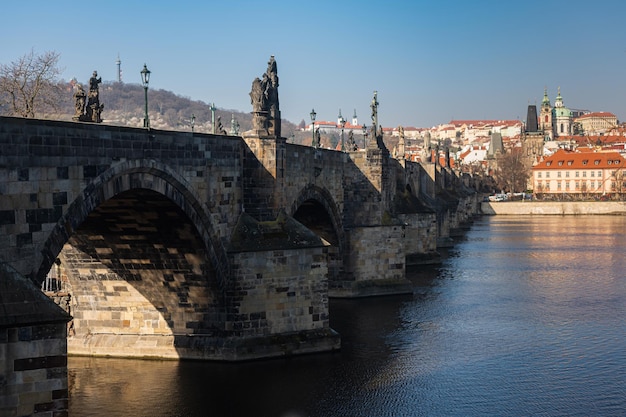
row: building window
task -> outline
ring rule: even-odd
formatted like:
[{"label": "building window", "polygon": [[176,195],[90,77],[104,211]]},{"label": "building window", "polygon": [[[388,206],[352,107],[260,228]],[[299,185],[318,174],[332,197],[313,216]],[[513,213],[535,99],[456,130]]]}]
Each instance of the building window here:
[{"label": "building window", "polygon": [[563,161],[558,161],[558,165],[561,166],[563,165]]},{"label": "building window", "polygon": [[561,122],[560,127],[560,133],[563,133],[564,131],[564,126]]},{"label": "building window", "polygon": [[583,177],[586,177],[587,172],[585,171],[583,171],[582,174]]},{"label": "building window", "polygon": [[566,171],[565,174],[566,177],[570,177],[570,171]]},{"label": "building window", "polygon": [[595,171],[591,171],[590,174],[591,177],[594,177]]},{"label": "building window", "polygon": [[578,190],[580,189],[580,183],[581,182],[577,181],[575,183],[575,189]]},{"label": "building window", "polygon": [[547,172],[546,173],[545,177],[548,178],[550,177],[550,172],[549,171]]},{"label": "building window", "polygon": [[567,162],[567,165],[570,166],[572,165],[573,161],[571,161],[571,160]]},{"label": "building window", "polygon": [[537,178],[542,178],[542,172],[538,172],[537,174]]},{"label": "building window", "polygon": [[590,188],[593,190],[595,187],[595,181],[591,181],[590,184]]},{"label": "building window", "polygon": [[560,190],[561,190],[561,181],[558,181],[557,184],[557,191]]},{"label": "building window", "polygon": [[583,165],[587,165],[588,161],[589,160],[584,160],[582,161]]},{"label": "building window", "polygon": [[598,173],[597,177],[601,178],[602,176],[602,171],[597,171]]},{"label": "building window", "polygon": [[600,161],[599,160],[595,160],[594,163],[594,165],[599,165]]},{"label": "building window", "polygon": [[566,190],[569,190],[570,188],[570,182],[568,181],[565,182]]},{"label": "building window", "polygon": [[558,171],[557,173],[557,177],[560,178],[561,176],[561,171]]}]

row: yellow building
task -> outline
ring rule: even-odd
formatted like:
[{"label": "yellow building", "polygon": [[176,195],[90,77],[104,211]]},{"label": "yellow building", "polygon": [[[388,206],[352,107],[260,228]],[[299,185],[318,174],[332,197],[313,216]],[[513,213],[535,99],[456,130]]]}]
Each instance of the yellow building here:
[{"label": "yellow building", "polygon": [[609,112],[592,112],[579,117],[573,123],[578,123],[586,135],[594,135],[603,134],[617,127],[618,124],[617,117],[613,114]]},{"label": "yellow building", "polygon": [[532,169],[533,190],[536,195],[562,195],[567,194],[571,197],[575,196],[579,198],[593,196],[597,197],[608,194],[626,194],[626,178],[625,174],[626,160],[617,152],[612,151],[604,152],[596,152],[592,150],[583,149],[583,151],[568,151],[560,149],[552,155],[536,165]]}]

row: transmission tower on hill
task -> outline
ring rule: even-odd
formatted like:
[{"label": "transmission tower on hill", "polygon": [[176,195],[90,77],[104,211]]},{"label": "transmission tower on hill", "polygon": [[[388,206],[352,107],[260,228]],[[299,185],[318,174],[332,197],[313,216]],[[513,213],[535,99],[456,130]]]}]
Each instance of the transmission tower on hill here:
[{"label": "transmission tower on hill", "polygon": [[116,62],[117,68],[117,81],[120,82],[122,81],[121,61],[118,53],[118,57]]}]

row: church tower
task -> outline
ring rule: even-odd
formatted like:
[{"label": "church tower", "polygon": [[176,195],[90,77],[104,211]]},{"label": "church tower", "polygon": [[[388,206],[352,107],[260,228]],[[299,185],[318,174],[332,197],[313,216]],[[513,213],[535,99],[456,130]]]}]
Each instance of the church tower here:
[{"label": "church tower", "polygon": [[539,126],[544,133],[546,140],[552,140],[553,136],[552,110],[551,104],[547,94],[547,88],[544,88],[544,94],[540,109]]},{"label": "church tower", "polygon": [[352,125],[354,126],[358,126],[358,120],[356,112],[356,109],[354,109],[354,113],[352,119]]},{"label": "church tower", "polygon": [[554,135],[555,137],[571,135],[571,131],[573,116],[571,110],[564,106],[563,100],[560,91],[560,87],[559,87],[554,109],[552,110],[553,128]]}]

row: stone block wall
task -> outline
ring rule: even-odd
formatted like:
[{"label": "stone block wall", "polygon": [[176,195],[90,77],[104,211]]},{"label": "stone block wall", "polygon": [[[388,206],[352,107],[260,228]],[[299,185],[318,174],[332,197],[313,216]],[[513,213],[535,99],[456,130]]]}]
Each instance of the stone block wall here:
[{"label": "stone block wall", "polygon": [[408,293],[412,292],[409,281],[405,279],[406,261],[405,246],[406,242],[405,235],[405,226],[377,226],[353,228],[348,233],[349,246],[348,261],[348,268],[352,275],[352,280],[334,283],[334,287],[330,288],[330,296],[335,297],[357,297],[377,295]]},{"label": "stone block wall", "polygon": [[405,225],[405,237],[404,239],[407,264],[415,264],[426,263],[437,259],[437,222],[435,213],[415,213],[411,214],[399,214],[398,217]]},{"label": "stone block wall", "polygon": [[68,404],[67,357],[66,352],[66,323],[56,323],[0,328],[0,415],[7,416],[67,416]]},{"label": "stone block wall", "polygon": [[326,248],[318,247],[305,249],[283,249],[267,251],[249,251],[232,254],[233,288],[227,292],[227,304],[232,310],[227,317],[226,329],[236,336],[258,336],[329,328]]},{"label": "stone block wall", "polygon": [[110,190],[115,191],[125,185],[124,180],[116,177],[132,172],[148,172],[175,187],[174,180],[185,183],[187,190],[177,190],[183,197],[187,192],[194,196],[208,213],[216,236],[225,244],[240,212],[242,201],[242,144],[239,138],[184,132],[172,132],[103,125],[2,117],[0,123],[0,243],[2,260],[9,262],[27,277],[32,277],[42,262],[42,248],[59,220],[73,203],[87,195],[86,200],[93,199],[97,201],[100,191],[94,184],[99,177],[105,194]]},{"label": "stone block wall", "polygon": [[66,313],[8,264],[0,262],[0,340],[0,416],[67,416],[68,404],[68,393],[66,325],[70,318]]}]

